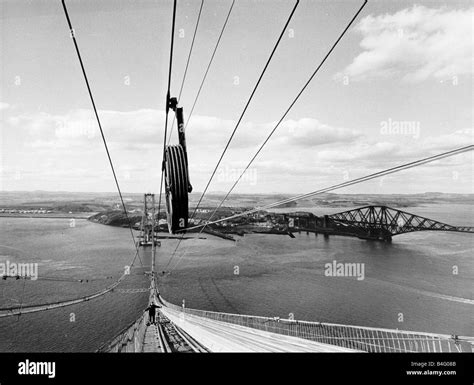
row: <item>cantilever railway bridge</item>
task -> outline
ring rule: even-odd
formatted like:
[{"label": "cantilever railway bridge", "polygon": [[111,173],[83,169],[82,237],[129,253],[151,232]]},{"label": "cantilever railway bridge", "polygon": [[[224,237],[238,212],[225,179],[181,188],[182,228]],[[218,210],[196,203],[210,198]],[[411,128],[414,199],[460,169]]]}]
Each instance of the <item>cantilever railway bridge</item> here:
[{"label": "cantilever railway bridge", "polygon": [[444,223],[396,209],[385,206],[368,205],[359,208],[321,217],[311,216],[300,216],[295,214],[290,226],[290,230],[318,232],[328,235],[331,234],[352,236],[364,239],[391,241],[392,237],[396,235],[419,231],[445,231],[469,233],[474,233],[474,228],[466,226],[455,226]]}]

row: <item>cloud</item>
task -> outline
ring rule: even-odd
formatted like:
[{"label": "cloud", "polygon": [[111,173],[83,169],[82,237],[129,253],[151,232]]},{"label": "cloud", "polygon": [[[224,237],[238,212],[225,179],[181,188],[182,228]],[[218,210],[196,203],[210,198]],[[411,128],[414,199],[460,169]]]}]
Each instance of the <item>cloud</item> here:
[{"label": "cloud", "polygon": [[[71,147],[101,145],[100,133],[92,110],[78,109],[62,115],[56,115],[43,112],[9,117],[7,121],[14,130],[22,130],[28,147],[57,149]],[[146,109],[126,112],[101,110],[99,114],[106,138],[110,145],[123,150],[150,150],[162,145],[162,137],[165,115],[163,111]],[[309,147],[333,143],[350,143],[363,135],[355,130],[330,126],[310,117],[297,120],[289,120],[282,122],[272,140],[282,145],[292,145]],[[195,115],[187,128],[187,141],[197,146],[205,146],[214,150],[222,149],[235,127],[235,121],[222,119],[216,117]],[[231,144],[232,149],[253,149],[258,147],[274,127],[276,122],[265,123],[241,122]],[[175,123],[171,143],[177,142],[176,124]]]},{"label": "cloud", "polygon": [[[84,109],[78,109],[62,115],[51,114],[43,112],[10,117],[7,121],[12,127],[25,131],[28,140],[37,147],[45,146],[78,145],[92,142],[100,143],[100,132],[93,111]],[[164,113],[156,110],[146,109],[126,112],[105,110],[99,111],[99,115],[106,138],[112,143],[124,143],[137,142],[145,144],[152,140],[157,141],[157,134],[164,123]]]},{"label": "cloud", "polygon": [[[313,118],[284,121],[252,165],[248,174],[237,187],[236,192],[303,192],[350,178],[361,176],[438,153],[473,143],[473,128],[432,136],[421,135],[418,139],[397,135],[374,136],[343,127],[334,127]],[[22,190],[22,186],[33,186],[38,189],[55,189],[109,191],[114,188],[102,142],[93,114],[90,110],[75,110],[62,114],[35,113],[14,116],[7,120],[5,133],[4,176],[5,188]],[[117,173],[124,191],[156,191],[160,176],[160,165],[164,119],[164,111],[141,109],[134,111],[99,111],[105,133]],[[191,121],[187,131],[191,180],[195,191],[202,191],[235,125],[235,121],[196,115]],[[223,191],[228,189],[248,163],[270,131],[274,128],[275,122],[244,122],[238,131],[210,187],[210,191]],[[472,159],[466,155],[444,160],[414,171],[413,185],[424,191],[435,181],[438,191],[440,178],[452,178],[452,169],[462,175],[472,174]],[[403,176],[391,178],[400,182],[398,189],[404,188]],[[176,126],[172,142],[177,142]],[[364,132],[374,132],[369,126]],[[458,188],[469,189],[464,184]],[[465,183],[459,178],[456,183]]]},{"label": "cloud", "polygon": [[279,129],[287,134],[279,135],[279,140],[290,145],[296,145],[310,147],[333,143],[350,143],[363,136],[359,131],[343,128],[333,127],[326,124],[322,123],[315,119],[303,118],[296,121],[294,120],[288,120],[283,122]]},{"label": "cloud", "polygon": [[2,102],[0,102],[0,111],[5,110],[11,108],[11,107],[8,103]]},{"label": "cloud", "polygon": [[453,79],[455,77],[472,73],[473,58],[472,20],[474,7],[467,9],[431,8],[416,5],[411,8],[404,9],[393,14],[387,14],[376,16],[369,15],[360,21],[356,29],[363,36],[360,45],[363,50],[345,69],[336,75],[336,79],[340,79],[344,76],[349,76],[352,81],[365,79],[371,77],[384,77],[399,76],[406,81],[417,82],[432,78],[439,80]]},{"label": "cloud", "polygon": [[445,134],[435,137],[428,137],[425,141],[425,145],[428,148],[435,148],[439,151],[445,151],[453,148],[466,146],[474,144],[474,129],[472,128],[462,130],[458,130],[454,132],[449,134]]}]

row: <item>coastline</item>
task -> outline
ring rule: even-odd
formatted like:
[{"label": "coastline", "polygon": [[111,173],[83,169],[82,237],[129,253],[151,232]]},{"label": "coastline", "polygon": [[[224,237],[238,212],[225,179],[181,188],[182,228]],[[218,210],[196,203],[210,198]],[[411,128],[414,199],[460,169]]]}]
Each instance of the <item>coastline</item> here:
[{"label": "coastline", "polygon": [[65,213],[43,214],[27,214],[5,213],[0,213],[0,217],[7,218],[20,218],[43,219],[89,219],[90,216],[97,214],[98,213],[92,213],[88,212],[89,213]]}]

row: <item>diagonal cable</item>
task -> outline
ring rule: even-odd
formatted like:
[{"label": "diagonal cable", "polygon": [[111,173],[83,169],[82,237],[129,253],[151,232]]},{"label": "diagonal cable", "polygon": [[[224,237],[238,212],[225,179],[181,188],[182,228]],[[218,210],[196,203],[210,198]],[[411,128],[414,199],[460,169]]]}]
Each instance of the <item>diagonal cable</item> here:
[{"label": "diagonal cable", "polygon": [[[399,172],[404,170],[413,168],[439,160],[471,151],[474,151],[474,145],[471,145],[463,147],[457,148],[446,152],[437,154],[429,157],[417,160],[404,164],[387,169],[358,178],[304,194],[292,197],[259,207],[237,214],[195,226],[184,229],[187,231],[205,226],[230,220],[245,216],[264,210],[277,207],[287,203],[294,202],[339,189],[388,175]],[[177,230],[181,232],[185,230]]]},{"label": "diagonal cable", "polygon": [[[225,201],[241,179],[242,177],[257,157],[274,133],[279,126],[302,94],[328,58],[357,17],[365,6],[368,0],[365,0],[364,2],[357,12],[348,24],[317,67],[308,80],[294,99],[283,115],[262,144],[240,175],[231,188],[216,208],[212,213],[208,219],[208,221],[211,221],[213,217]],[[204,226],[200,232],[204,230],[205,226]]]},{"label": "diagonal cable", "polygon": [[[181,99],[181,97],[186,77],[190,60],[192,53],[197,32],[201,16],[204,0],[201,0],[201,3],[196,23],[190,48],[188,56],[182,81],[178,97],[178,103]],[[168,144],[169,144],[173,130],[176,117],[176,115],[174,115],[169,136],[168,139]]]},{"label": "diagonal cable", "polygon": [[[38,305],[23,306],[23,302],[22,300],[19,308],[6,308],[0,309],[0,311],[7,311],[8,313],[4,314],[0,314],[0,318],[16,315],[21,315],[23,307],[29,309],[25,311],[29,313],[44,311],[64,306],[68,306],[100,297],[114,290],[129,273],[123,273],[120,278],[106,288],[94,294],[68,300],[42,304]],[[98,115],[87,78],[76,40],[75,41],[74,32],[64,0],[62,0],[63,7],[68,23],[71,35],[76,49],[87,86],[101,132],[115,179],[125,212],[126,210],[119,187],[111,159],[108,150],[106,141],[103,133]],[[129,267],[132,268],[137,257],[141,260],[139,254],[139,249],[134,241],[136,252]],[[176,5],[176,0],[175,0],[173,16],[173,31],[174,29],[174,21]],[[170,58],[170,69],[169,82],[170,84],[171,72],[171,56]]]},{"label": "diagonal cable", "polygon": [[[194,101],[186,124],[185,131],[190,120],[196,104],[198,100],[205,81],[208,73],[213,61],[215,55],[219,46],[222,37],[227,25],[228,21],[233,9],[236,0],[233,0],[230,7],[223,25],[220,32],[219,36],[208,64],[204,75]],[[184,232],[178,243],[176,248],[166,266],[166,268],[174,257],[177,250],[184,236]],[[160,202],[161,200],[161,186],[160,188]],[[193,215],[194,217],[194,212]]]},{"label": "diagonal cable", "polygon": [[[296,0],[292,10],[281,32],[261,73],[241,114],[229,138],[221,155],[211,175],[203,192],[200,197],[198,202],[194,209],[191,219],[193,219],[197,211],[220,164],[236,132],[244,116],[263,77],[270,63],[293,16],[299,4],[299,0]],[[167,266],[170,264],[178,249],[184,236],[184,232],[183,235],[179,241],[172,256],[168,262]]]},{"label": "diagonal cable", "polygon": [[[66,7],[65,0],[62,0],[63,7],[67,20],[70,32],[80,64],[87,88],[94,112],[100,131],[103,142],[109,162],[120,198],[125,216],[127,220],[130,232],[134,246],[138,253],[138,246],[137,246],[133,232],[132,226],[123,198],[114,167],[111,157],[98,113],[92,93],[91,89],[85,69],[79,49],[76,39],[74,30]],[[141,265],[144,266],[139,255],[138,255]]]},{"label": "diagonal cable", "polygon": [[162,171],[161,176],[160,189],[158,209],[158,221],[159,219],[161,209],[162,193],[164,174],[164,169],[166,149],[166,143],[168,123],[169,107],[171,82],[172,68],[173,56],[175,27],[176,13],[177,0],[174,0],[173,5],[173,10],[171,31],[170,54],[169,61],[169,65],[168,82],[166,98],[166,105],[165,109],[166,113],[165,118],[165,124],[163,144],[162,163]]},{"label": "diagonal cable", "polygon": [[196,206],[193,213],[192,218],[193,218],[205,195],[212,180],[233,138],[238,128],[259,85],[272,59],[275,52],[278,47],[285,32],[299,4],[299,0],[297,0],[280,34],[262,71],[240,116],[222,152],[218,161]]},{"label": "diagonal cable", "polygon": [[236,0],[232,0],[232,3],[230,7],[224,23],[219,36],[211,57],[206,69],[204,76],[202,80],[196,96],[189,114],[187,122],[185,126],[185,130],[186,130],[194,110],[196,104],[200,95],[203,86],[210,68],[217,50],[224,32],[226,28],[227,23],[231,14],[235,1]]}]

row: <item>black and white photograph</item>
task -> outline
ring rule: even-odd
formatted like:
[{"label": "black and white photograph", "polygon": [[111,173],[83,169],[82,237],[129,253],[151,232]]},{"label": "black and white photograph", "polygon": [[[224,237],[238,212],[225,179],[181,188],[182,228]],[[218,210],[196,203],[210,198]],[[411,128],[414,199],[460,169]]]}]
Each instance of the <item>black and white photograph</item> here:
[{"label": "black and white photograph", "polygon": [[[472,356],[474,351],[474,151],[473,100],[474,4],[463,0],[0,0],[0,384],[31,383],[71,383],[75,378],[93,384],[94,372],[82,369],[88,362],[119,378],[127,363],[135,367],[136,382],[156,380],[166,366],[198,380],[198,371],[250,360],[260,368],[298,367],[347,376],[349,371],[374,378],[377,366],[385,375],[380,380],[473,384]],[[159,353],[221,353],[195,356]],[[229,383],[233,376],[230,372],[220,383]]]}]

